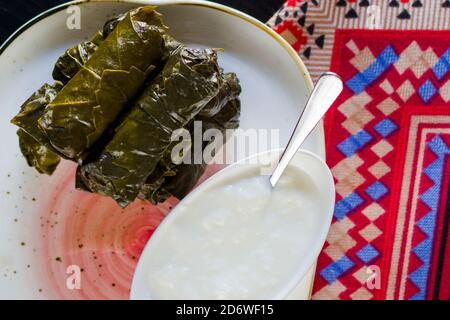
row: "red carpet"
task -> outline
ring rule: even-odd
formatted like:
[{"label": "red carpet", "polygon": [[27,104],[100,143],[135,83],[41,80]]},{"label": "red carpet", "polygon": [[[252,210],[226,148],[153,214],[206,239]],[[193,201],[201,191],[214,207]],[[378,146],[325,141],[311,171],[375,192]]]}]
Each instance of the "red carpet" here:
[{"label": "red carpet", "polygon": [[345,82],[344,92],[326,118],[325,125],[328,163],[335,177],[337,197],[334,219],[327,242],[319,259],[313,295],[314,299],[450,299],[450,242],[449,238],[450,200],[450,1],[377,1],[380,5],[374,6],[375,1],[303,1],[293,0],[288,2],[268,24],[285,37],[300,54],[315,80],[323,72],[331,70],[339,74]]}]

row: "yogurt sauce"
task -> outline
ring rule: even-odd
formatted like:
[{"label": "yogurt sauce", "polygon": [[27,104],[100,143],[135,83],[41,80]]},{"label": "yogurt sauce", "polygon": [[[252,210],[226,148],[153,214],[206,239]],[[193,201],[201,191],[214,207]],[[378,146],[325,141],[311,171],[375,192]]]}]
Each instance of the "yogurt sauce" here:
[{"label": "yogurt sauce", "polygon": [[317,235],[324,210],[319,199],[319,193],[311,178],[299,169],[294,167],[289,167],[279,182],[276,188],[272,190],[267,176],[261,176],[258,169],[235,175],[223,180],[179,205],[174,219],[162,230],[158,230],[151,248],[150,257],[143,266],[148,276],[149,298],[156,299],[272,299],[292,280]]}]

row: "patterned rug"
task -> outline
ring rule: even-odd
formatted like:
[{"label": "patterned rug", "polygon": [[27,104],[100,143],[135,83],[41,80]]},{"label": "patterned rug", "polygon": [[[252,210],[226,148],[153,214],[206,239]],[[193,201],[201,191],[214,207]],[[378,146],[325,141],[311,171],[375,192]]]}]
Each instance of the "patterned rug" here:
[{"label": "patterned rug", "polygon": [[390,1],[340,0],[289,0],[269,22],[300,54],[315,80],[323,72],[331,70],[341,75],[345,84],[344,92],[325,120],[327,160],[336,181],[337,199],[332,226],[327,241],[319,258],[313,294],[313,299],[450,299],[450,154],[450,0],[394,0]]}]

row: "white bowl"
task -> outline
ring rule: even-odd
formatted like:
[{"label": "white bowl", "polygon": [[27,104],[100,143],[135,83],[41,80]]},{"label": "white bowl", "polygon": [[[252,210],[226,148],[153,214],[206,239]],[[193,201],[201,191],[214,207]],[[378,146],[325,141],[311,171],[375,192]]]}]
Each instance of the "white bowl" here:
[{"label": "white bowl", "polygon": [[[297,296],[297,292],[303,290],[301,281],[316,260],[325,241],[333,215],[335,199],[335,190],[333,177],[327,165],[315,155],[307,151],[299,151],[289,165],[301,170],[315,186],[314,190],[317,190],[323,212],[317,212],[316,216],[321,229],[310,239],[305,239],[306,243],[313,243],[305,256],[292,257],[293,261],[301,260],[296,273],[291,275],[288,282],[281,285],[283,289],[273,294],[269,299],[289,299]],[[151,262],[155,251],[161,252],[157,249],[164,240],[165,233],[176,224],[178,219],[183,219],[183,215],[190,211],[185,209],[191,203],[202,201],[202,195],[209,192],[216,187],[221,186],[232,178],[247,176],[249,172],[254,172],[256,167],[266,167],[267,161],[260,160],[270,158],[273,164],[281,153],[277,151],[255,156],[230,166],[211,177],[190,194],[177,206],[173,210],[157,229],[147,244],[139,260],[134,277],[131,290],[131,299],[142,300],[151,298],[156,294],[151,292],[148,281],[148,266]],[[171,252],[164,252],[170,258]]]}]

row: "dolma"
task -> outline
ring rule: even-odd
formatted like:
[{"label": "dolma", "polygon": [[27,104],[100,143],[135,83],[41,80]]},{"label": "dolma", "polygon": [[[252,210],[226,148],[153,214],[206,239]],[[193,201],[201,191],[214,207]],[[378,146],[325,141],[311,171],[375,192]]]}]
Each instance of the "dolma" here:
[{"label": "dolma", "polygon": [[[162,186],[160,190],[155,194],[164,194],[164,193],[172,195],[179,199],[183,199],[192,189],[203,174],[207,166],[206,162],[201,164],[183,164],[175,168],[176,173],[173,177],[169,177]],[[241,104],[240,99],[236,98],[228,101],[221,111],[211,118],[205,118],[199,117],[196,121],[202,121],[204,131],[211,129],[216,129],[221,131],[225,139],[227,139],[226,130],[238,129],[241,109]],[[212,142],[205,142],[204,148]]]},{"label": "dolma", "polygon": [[126,15],[126,13],[122,14],[120,14],[111,18],[105,23],[101,32],[104,38],[105,38],[114,30],[118,23],[124,19],[125,19]]},{"label": "dolma", "polygon": [[[52,102],[63,87],[61,82],[57,81],[54,85],[45,84],[30,97],[21,107],[21,111],[10,121],[14,124],[18,126],[40,144],[52,150],[52,147],[47,136],[39,128],[37,124],[39,118],[43,115],[44,111],[48,104]],[[22,137],[23,135],[18,136]]]},{"label": "dolma", "polygon": [[233,100],[239,97],[241,93],[241,88],[239,80],[235,73],[227,73],[223,75],[223,80],[222,85],[219,92],[217,96],[213,98],[210,102],[199,114],[200,117],[213,117],[219,113],[229,101]]},{"label": "dolma", "polygon": [[[152,180],[150,176],[146,183],[141,190],[139,198],[148,200],[155,204],[163,202],[171,196],[173,196],[181,200],[190,192],[204,173],[207,167],[206,163],[197,164],[193,162],[177,165],[172,167],[169,174],[166,173],[164,177],[160,177],[159,180]],[[202,125],[203,133],[210,129],[215,129],[220,130],[226,139],[225,131],[228,129],[235,129],[239,126],[240,106],[240,100],[236,98],[231,100],[225,99],[228,103],[212,118],[197,117],[195,121],[201,121]],[[203,151],[211,142],[204,142]],[[191,129],[191,135],[193,130]]]},{"label": "dolma", "polygon": [[48,105],[43,116],[39,120],[39,125],[48,137],[53,147],[68,158],[78,161],[82,160],[87,151],[101,136],[108,127],[135,96],[152,70],[160,63],[164,53],[164,40],[163,36],[167,29],[162,22],[161,15],[155,11],[155,7],[145,6],[131,11],[119,22],[108,36],[100,45],[84,65],[59,93],[53,102]]},{"label": "dolma", "polygon": [[[66,50],[56,63],[52,75],[56,81],[54,85],[45,84],[24,103],[20,112],[12,121],[20,127],[18,134],[20,148],[28,163],[41,173],[52,174],[62,158],[77,161],[79,165],[76,176],[76,188],[91,192],[109,195],[125,206],[137,197],[156,203],[162,202],[172,195],[181,199],[191,190],[205,170],[206,164],[174,164],[171,159],[171,152],[176,142],[170,142],[171,133],[176,129],[185,127],[193,132],[194,119],[202,121],[204,131],[211,127],[221,130],[238,125],[240,85],[235,74],[223,74],[217,63],[215,50],[200,51],[185,48],[167,33],[160,16],[152,7],[143,7],[108,20],[102,29],[92,38]],[[135,140],[136,144],[124,149],[128,143],[127,134]],[[108,170],[116,171],[109,182]],[[131,45],[140,49],[135,52],[127,46],[134,41]],[[203,89],[200,79],[208,83]],[[148,54],[152,49],[155,55],[149,58]],[[148,58],[157,62],[145,64]],[[209,143],[203,142],[203,150]],[[159,75],[155,80],[153,73]],[[98,55],[103,50],[104,56]],[[199,96],[191,95],[193,91]],[[155,141],[149,142],[151,136]]]},{"label": "dolma", "polygon": [[42,115],[46,106],[54,99],[63,86],[62,82],[57,82],[53,85],[45,84],[30,97],[21,107],[20,113],[12,119],[12,123],[20,127],[17,133],[19,140],[19,145],[22,153],[26,159],[29,166],[35,167],[38,172],[50,175],[53,173],[60,161],[60,157],[53,149],[46,136],[37,128],[37,121]]},{"label": "dolma", "polygon": [[19,144],[21,151],[25,158],[29,166],[34,167],[39,173],[44,174],[50,175],[54,172],[60,161],[60,157],[50,149],[41,144],[37,141],[31,136],[20,128],[17,132],[19,139]]},{"label": "dolma", "polygon": [[[192,153],[197,151],[191,150],[191,163],[176,165],[171,160],[171,155],[172,147],[170,147],[152,174],[148,177],[146,182],[140,192],[139,198],[148,200],[155,204],[165,201],[171,194],[173,188],[175,198],[182,199],[193,187],[204,172],[207,164],[194,164],[194,159],[203,158],[202,155],[195,157]],[[236,100],[241,93],[241,89],[239,81],[235,73],[228,73],[223,76],[222,85],[219,92],[194,119],[190,125],[189,130],[192,138],[194,134],[194,122],[201,121],[203,130],[202,134],[209,129],[218,129],[224,134],[226,129],[233,129],[237,127],[240,113],[240,105],[238,100],[231,102],[232,100]],[[209,144],[205,142],[200,152]]]},{"label": "dolma", "polygon": [[52,74],[53,79],[62,82],[63,84],[67,84],[93,55],[101,44],[114,29],[120,21],[124,19],[126,15],[125,14],[112,18],[105,23],[103,29],[99,31],[88,41],[84,41],[66,50],[64,54],[59,57],[54,67]]},{"label": "dolma", "polygon": [[82,67],[92,56],[95,53],[99,46],[104,40],[103,34],[101,32],[97,32],[97,33],[91,40],[82,42],[73,47],[69,48],[63,55],[59,57],[54,67],[52,74],[53,79],[61,82],[66,85],[80,70]]},{"label": "dolma", "polygon": [[217,53],[211,49],[199,50],[180,46],[172,53],[162,71],[144,91],[125,119],[116,129],[111,139],[99,154],[92,159],[88,158],[81,168],[79,175],[87,187],[93,192],[109,196],[113,198],[123,207],[135,200],[147,178],[155,169],[171,144],[171,135],[177,129],[186,127],[219,91],[222,79],[217,61]]},{"label": "dolma", "polygon": [[20,127],[17,133],[19,140],[19,145],[22,153],[26,159],[29,166],[34,167],[39,173],[51,175],[55,170],[60,161],[60,155],[51,145],[47,137],[38,126],[38,121],[42,116],[47,105],[52,102],[63,87],[81,68],[84,63],[90,58],[104,39],[103,33],[99,31],[91,40],[83,42],[69,49],[58,59],[53,71],[53,77],[56,81],[53,85],[45,84],[39,89],[22,105],[20,113],[12,119],[12,123]]},{"label": "dolma", "polygon": [[[173,53],[181,46],[181,43],[168,34],[164,34],[165,47],[163,61],[165,62],[171,55]],[[103,34],[109,34],[112,30],[112,29],[118,22],[122,20],[125,15],[120,15],[120,16],[112,19],[106,23],[103,30]],[[81,177],[81,167],[78,167],[76,174],[76,188],[83,191],[90,192],[90,190],[83,181]],[[124,120],[119,118],[118,123]]]}]

